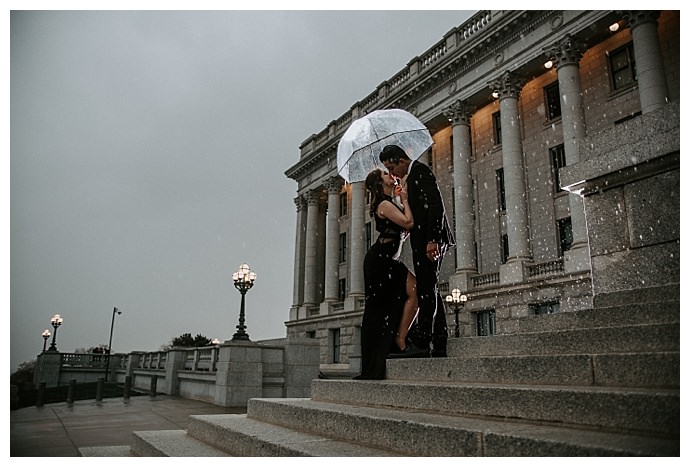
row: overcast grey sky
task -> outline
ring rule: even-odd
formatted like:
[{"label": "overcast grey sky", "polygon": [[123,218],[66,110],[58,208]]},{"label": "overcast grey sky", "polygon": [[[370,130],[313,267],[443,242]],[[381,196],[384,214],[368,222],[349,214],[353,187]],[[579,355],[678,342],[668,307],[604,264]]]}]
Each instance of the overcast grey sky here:
[{"label": "overcast grey sky", "polygon": [[246,297],[246,326],[251,340],[284,337],[292,299],[296,184],[283,173],[298,161],[300,144],[348,109],[473,14],[462,11],[15,11],[10,16],[11,69],[10,166],[10,262],[11,370],[40,353],[44,341],[40,335],[56,312],[65,319],[57,334],[57,348],[64,352],[108,343],[113,306],[124,312],[115,319],[113,352],[154,351],[184,332],[225,340],[232,338],[238,322],[240,298],[230,276],[245,261],[259,277]]}]

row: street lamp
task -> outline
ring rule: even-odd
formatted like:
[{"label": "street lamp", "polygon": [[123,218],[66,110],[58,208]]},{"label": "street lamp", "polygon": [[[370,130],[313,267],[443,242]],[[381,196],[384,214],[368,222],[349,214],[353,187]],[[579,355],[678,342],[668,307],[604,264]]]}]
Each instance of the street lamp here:
[{"label": "street lamp", "polygon": [[239,319],[239,323],[237,327],[237,332],[233,335],[232,340],[245,341],[249,341],[249,336],[246,332],[245,319],[245,293],[253,286],[256,279],[256,274],[250,270],[249,266],[245,263],[243,263],[237,272],[233,273],[232,278],[235,286],[241,294],[241,305]]},{"label": "street lamp", "polygon": [[44,340],[43,348],[43,352],[47,351],[46,350],[47,340],[51,335],[51,332],[47,329],[45,329],[42,334],[42,336]]},{"label": "street lamp", "polygon": [[63,319],[60,314],[55,314],[51,319],[51,325],[53,326],[54,330],[52,342],[49,348],[49,351],[57,351],[56,342],[57,328],[63,323]]},{"label": "street lamp", "polygon": [[107,356],[106,354],[106,359],[105,380],[107,383],[108,379],[109,369],[109,365],[111,350],[112,338],[114,325],[114,321],[116,313],[119,314],[123,313],[117,309],[119,308],[115,307],[113,309],[111,323],[109,342]]},{"label": "street lamp", "polygon": [[467,300],[467,296],[461,293],[460,289],[453,289],[450,295],[447,295],[445,299],[448,304],[455,314],[455,329],[454,333],[455,337],[460,337],[459,318],[459,313],[464,307],[464,305]]}]

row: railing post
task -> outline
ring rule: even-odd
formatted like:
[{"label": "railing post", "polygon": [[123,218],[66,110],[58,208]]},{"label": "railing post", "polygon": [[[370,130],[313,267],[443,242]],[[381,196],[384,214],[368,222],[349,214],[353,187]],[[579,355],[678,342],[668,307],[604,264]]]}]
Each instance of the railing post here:
[{"label": "railing post", "polygon": [[150,389],[150,394],[151,398],[156,396],[157,388],[157,381],[158,377],[157,375],[153,375],[151,376]]},{"label": "railing post", "polygon": [[67,402],[68,404],[72,404],[74,401],[76,386],[76,379],[71,379],[69,383],[68,389]]},{"label": "railing post", "polygon": [[130,397],[131,383],[132,378],[129,375],[125,377],[125,379],[123,391],[123,399],[127,401]]},{"label": "railing post", "polygon": [[97,379],[96,392],[96,401],[102,401],[103,397],[104,377],[100,377]]},{"label": "railing post", "polygon": [[38,407],[42,407],[44,404],[45,391],[46,387],[46,382],[40,382],[38,386],[36,405]]},{"label": "railing post", "polygon": [[184,368],[186,357],[186,350],[178,348],[173,348],[167,352],[167,356],[165,364],[165,393],[169,395],[179,395],[179,383],[178,372]]}]

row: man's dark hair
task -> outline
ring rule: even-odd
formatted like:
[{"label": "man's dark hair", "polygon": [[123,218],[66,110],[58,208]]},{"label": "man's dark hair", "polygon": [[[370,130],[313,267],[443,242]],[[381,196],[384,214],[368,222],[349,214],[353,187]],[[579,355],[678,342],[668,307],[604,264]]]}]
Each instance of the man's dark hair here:
[{"label": "man's dark hair", "polygon": [[388,145],[384,147],[379,156],[381,162],[389,161],[394,164],[398,164],[402,160],[409,159],[408,155],[407,155],[403,149],[396,145]]}]

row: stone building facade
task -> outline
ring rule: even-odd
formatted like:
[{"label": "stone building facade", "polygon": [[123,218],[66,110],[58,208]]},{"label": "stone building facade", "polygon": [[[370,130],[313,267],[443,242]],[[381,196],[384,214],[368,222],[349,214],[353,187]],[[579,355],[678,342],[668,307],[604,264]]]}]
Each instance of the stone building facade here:
[{"label": "stone building facade", "polygon": [[[593,303],[590,245],[582,198],[559,183],[560,169],[580,162],[584,143],[595,134],[616,134],[627,145],[626,132],[610,130],[680,100],[680,11],[562,11],[482,11],[444,35],[443,39],[386,81],[300,146],[300,160],[286,171],[286,176],[297,182],[293,303],[286,323],[288,336],[305,336],[320,339],[322,370],[357,372],[360,364],[360,327],[364,303],[363,258],[374,237],[363,183],[346,184],[337,174],[336,152],[339,140],[352,121],[376,109],[401,108],[415,114],[429,129],[435,143],[423,159],[435,172],[457,243],[444,258],[440,285],[442,297],[456,287],[469,297],[456,322],[461,337],[517,333],[517,319],[532,314],[559,313],[591,308]],[[449,309],[447,318],[451,335],[456,331],[455,315]],[[411,267],[409,245],[402,258]]]}]

